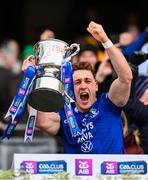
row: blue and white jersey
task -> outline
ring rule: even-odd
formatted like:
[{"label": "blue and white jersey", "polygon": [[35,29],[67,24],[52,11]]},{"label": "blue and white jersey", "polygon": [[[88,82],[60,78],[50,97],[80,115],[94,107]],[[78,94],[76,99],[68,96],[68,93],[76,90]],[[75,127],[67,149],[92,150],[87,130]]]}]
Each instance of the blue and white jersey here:
[{"label": "blue and white jersey", "polygon": [[123,154],[124,152],[123,139],[123,135],[121,118],[121,114],[122,108],[120,108],[113,104],[109,99],[106,93],[103,93],[97,100],[91,107],[89,112],[85,113],[83,113],[79,112],[75,106],[75,102],[72,106],[77,122],[81,130],[81,133],[77,133],[74,138],[72,137],[67,118],[63,109],[59,111],[59,114],[61,118],[61,122],[60,135],[62,139],[64,147],[64,153],[87,154]]}]

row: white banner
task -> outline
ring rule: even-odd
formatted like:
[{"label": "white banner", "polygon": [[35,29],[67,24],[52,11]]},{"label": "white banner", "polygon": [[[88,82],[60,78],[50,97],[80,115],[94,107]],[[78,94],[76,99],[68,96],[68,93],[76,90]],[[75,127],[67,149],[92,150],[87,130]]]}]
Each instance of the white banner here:
[{"label": "white banner", "polygon": [[148,178],[148,168],[147,170],[148,162],[148,155],[94,155],[86,154],[88,155],[81,154],[77,155],[71,154],[14,154],[13,167],[14,170],[23,169],[26,171],[41,177],[51,174],[62,172],[64,171],[69,173],[71,178],[72,177],[80,177],[80,179],[88,179],[86,180],[99,179],[99,178],[106,179],[109,175],[111,179],[115,179],[119,177],[118,179],[122,179],[122,178],[126,173],[126,175],[130,173],[135,176],[142,180]]}]

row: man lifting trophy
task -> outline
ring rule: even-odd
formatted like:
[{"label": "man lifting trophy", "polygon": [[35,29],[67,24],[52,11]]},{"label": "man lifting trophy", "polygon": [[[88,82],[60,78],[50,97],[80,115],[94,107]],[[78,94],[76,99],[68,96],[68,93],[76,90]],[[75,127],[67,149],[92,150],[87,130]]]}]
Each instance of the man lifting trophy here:
[{"label": "man lifting trophy", "polygon": [[[64,148],[64,153],[73,154],[124,154],[123,131],[121,118],[121,114],[123,107],[128,101],[130,94],[132,76],[132,72],[125,58],[122,53],[111,41],[106,34],[102,25],[91,21],[88,26],[87,31],[99,42],[100,42],[105,49],[109,57],[113,67],[117,75],[117,77],[112,83],[108,92],[102,93],[99,98],[96,97],[96,93],[98,89],[98,85],[95,76],[93,67],[87,62],[80,62],[74,63],[71,68],[70,58],[73,55],[71,51],[75,46],[77,53],[79,45],[71,45],[70,47],[65,43],[58,40],[50,39],[46,41],[37,43],[35,46],[35,65],[31,59],[29,61],[25,60],[23,64],[24,76],[23,80],[16,97],[10,109],[12,113],[13,117],[12,125],[18,123],[16,122],[19,112],[14,120],[14,115],[17,110],[16,109],[20,104],[20,100],[24,102],[26,99],[24,95],[28,94],[30,106],[33,106],[36,110],[41,109],[37,111],[36,122],[36,127],[51,135],[60,135]],[[36,116],[32,113],[28,126],[26,138],[31,137],[32,129],[32,120]],[[64,103],[64,108],[56,107],[58,103],[62,106]],[[61,86],[61,81],[63,82],[64,94]],[[45,112],[48,110],[53,110],[53,112]],[[64,96],[64,101],[61,100],[62,96]],[[9,127],[8,132],[13,128]],[[22,103],[20,109],[24,107]],[[71,103],[74,98],[75,102]],[[46,77],[50,77],[48,81]],[[29,85],[33,82],[33,86]]]}]

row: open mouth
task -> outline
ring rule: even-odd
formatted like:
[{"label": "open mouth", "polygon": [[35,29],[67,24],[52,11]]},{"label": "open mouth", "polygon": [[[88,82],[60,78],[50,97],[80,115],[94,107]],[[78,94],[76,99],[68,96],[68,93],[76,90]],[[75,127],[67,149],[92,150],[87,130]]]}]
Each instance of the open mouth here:
[{"label": "open mouth", "polygon": [[87,101],[89,98],[89,94],[86,92],[81,92],[80,95],[80,99],[83,101]]}]

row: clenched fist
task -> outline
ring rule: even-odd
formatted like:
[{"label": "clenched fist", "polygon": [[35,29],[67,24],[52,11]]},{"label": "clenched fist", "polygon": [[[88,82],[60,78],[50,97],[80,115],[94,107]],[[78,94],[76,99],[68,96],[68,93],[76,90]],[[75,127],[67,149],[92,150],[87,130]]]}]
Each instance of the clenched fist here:
[{"label": "clenched fist", "polygon": [[101,43],[105,43],[108,39],[108,37],[105,32],[102,26],[102,25],[96,23],[92,21],[89,23],[88,29],[87,27],[87,30],[95,39]]}]

